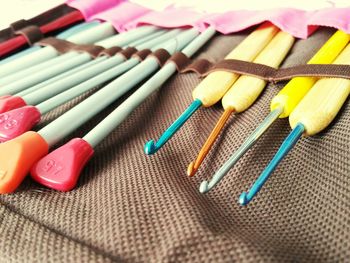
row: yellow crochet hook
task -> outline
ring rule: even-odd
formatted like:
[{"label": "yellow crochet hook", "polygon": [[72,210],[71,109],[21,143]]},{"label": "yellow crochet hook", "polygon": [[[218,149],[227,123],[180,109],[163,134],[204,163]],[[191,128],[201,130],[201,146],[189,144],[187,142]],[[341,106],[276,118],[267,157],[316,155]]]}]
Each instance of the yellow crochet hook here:
[{"label": "yellow crochet hook", "polygon": [[[182,114],[161,136],[157,142],[151,140],[146,143],[144,148],[145,154],[153,154],[159,150],[182,126],[193,114],[197,110],[202,106],[209,107],[218,102],[226,92],[238,78],[238,74],[222,71],[217,71],[212,73],[211,73],[194,89],[192,94],[193,100],[191,104]],[[255,58],[277,33],[280,30],[268,22],[259,27],[248,36],[236,47],[227,55],[225,59],[235,59],[249,61],[253,61]]]},{"label": "yellow crochet hook", "polygon": [[[201,149],[195,161],[190,163],[187,170],[187,173],[190,177],[194,175],[205,158],[228,119],[233,112],[238,113],[243,112],[251,106],[261,93],[266,85],[267,82],[259,78],[243,75],[235,82],[223,97],[222,101],[224,112]],[[291,48],[295,40],[294,37],[287,33],[280,31],[261,52],[253,62],[263,64],[277,68],[284,59]]]},{"label": "yellow crochet hook", "polygon": [[[243,192],[239,198],[239,202],[242,206],[248,204],[260,190],[278,165],[293,147],[302,135],[309,136],[316,134],[325,129],[332,121],[338,113],[350,93],[350,79],[332,78],[324,79],[326,78],[317,81],[316,83],[310,91],[301,101],[291,114],[289,120],[292,130],[290,134],[286,138],[277,152],[271,161],[256,181],[248,192]],[[334,62],[334,64],[346,64],[350,65],[350,45],[348,45],[337,58]]]},{"label": "yellow crochet hook", "polygon": [[[203,193],[207,192],[217,185],[229,171],[238,161],[257,141],[278,117],[283,118],[288,117],[292,111],[300,101],[308,92],[317,80],[317,78],[305,77],[295,77],[272,99],[271,106],[271,112],[265,119],[256,129],[244,142],[219,169],[214,175],[210,181],[203,181],[200,187],[200,192]],[[344,48],[350,40],[350,35],[338,30],[321,48],[310,60],[307,64],[327,64],[332,63],[337,56]]]}]

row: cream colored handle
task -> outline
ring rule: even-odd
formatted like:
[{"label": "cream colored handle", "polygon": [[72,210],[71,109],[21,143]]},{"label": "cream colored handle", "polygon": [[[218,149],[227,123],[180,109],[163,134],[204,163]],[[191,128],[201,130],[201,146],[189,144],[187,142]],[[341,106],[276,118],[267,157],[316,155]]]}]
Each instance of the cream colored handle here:
[{"label": "cream colored handle", "polygon": [[[223,97],[222,102],[224,109],[231,108],[235,110],[235,112],[241,112],[245,110],[251,106],[258,97],[263,90],[266,85],[266,81],[255,77],[249,76],[240,76],[239,78],[228,91]],[[280,31],[261,52],[254,61],[256,63],[264,64],[272,67],[277,68],[284,59],[293,45],[294,41],[295,41],[294,37],[287,33]]]},{"label": "cream colored handle", "polygon": [[[210,74],[205,78],[201,82],[193,91],[192,95],[194,99],[199,99],[202,103],[204,107],[209,107],[213,105],[218,102],[237,79],[240,76],[237,74],[221,71],[217,71]],[[253,61],[256,57],[261,51],[279,31],[276,27],[269,23],[265,23],[257,29],[248,36],[235,48],[227,55],[225,59],[235,59],[249,61]]]},{"label": "cream colored handle", "polygon": [[[302,123],[305,127],[305,135],[313,135],[320,132],[330,124],[337,114],[346,100],[350,93],[350,80],[337,78],[324,78],[317,81],[315,84],[290,115],[289,120],[291,127],[294,128],[298,123]],[[350,45],[349,43],[339,56],[335,59],[334,64],[350,64]]]}]

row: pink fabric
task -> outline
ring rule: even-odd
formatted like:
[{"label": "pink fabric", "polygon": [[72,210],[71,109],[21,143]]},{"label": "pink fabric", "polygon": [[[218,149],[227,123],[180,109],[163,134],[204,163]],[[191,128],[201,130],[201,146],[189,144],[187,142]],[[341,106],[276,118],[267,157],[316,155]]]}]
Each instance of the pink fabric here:
[{"label": "pink fabric", "polygon": [[67,4],[81,11],[87,21],[98,19],[111,22],[118,31],[123,31],[146,24],[150,24],[162,27],[170,28],[179,27],[196,27],[201,31],[205,30],[208,26],[213,26],[218,31],[224,34],[228,34],[242,30],[265,21],[269,21],[274,24],[282,30],[300,38],[306,38],[319,26],[327,26],[336,28],[350,33],[350,8],[330,8],[313,11],[306,11],[289,8],[254,11],[241,10],[229,11],[223,14],[210,14],[197,12],[193,10],[182,8],[169,7],[160,12],[154,11],[133,3],[123,0],[68,0]]}]

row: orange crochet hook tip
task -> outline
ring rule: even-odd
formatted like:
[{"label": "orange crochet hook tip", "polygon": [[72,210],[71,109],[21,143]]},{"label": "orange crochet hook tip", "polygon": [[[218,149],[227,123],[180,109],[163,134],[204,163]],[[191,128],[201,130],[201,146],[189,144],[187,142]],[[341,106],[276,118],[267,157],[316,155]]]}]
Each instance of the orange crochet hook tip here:
[{"label": "orange crochet hook tip", "polygon": [[187,170],[187,175],[190,176],[194,176],[197,171],[198,171],[199,167],[209,152],[215,141],[219,135],[221,131],[225,125],[226,122],[234,111],[234,109],[232,108],[227,108],[221,116],[213,130],[204,144],[197,157],[195,161],[190,163]]},{"label": "orange crochet hook tip", "polygon": [[23,180],[28,173],[31,167],[35,162],[48,153],[49,147],[47,143],[38,133],[30,131],[25,133],[18,137],[14,139],[1,144],[0,145],[0,192],[1,194],[14,192]]}]

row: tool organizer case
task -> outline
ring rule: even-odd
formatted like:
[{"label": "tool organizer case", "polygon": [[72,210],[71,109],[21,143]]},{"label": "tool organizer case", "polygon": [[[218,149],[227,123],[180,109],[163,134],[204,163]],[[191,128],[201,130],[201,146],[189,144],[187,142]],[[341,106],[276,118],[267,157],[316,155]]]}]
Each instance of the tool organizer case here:
[{"label": "tool organizer case", "polygon": [[[143,152],[144,142],[165,129],[171,120],[176,118],[191,101],[191,91],[201,80],[193,73],[173,76],[164,86],[144,103],[96,149],[96,154],[82,173],[77,188],[67,193],[58,192],[41,187],[28,178],[14,194],[0,195],[0,262],[346,262],[350,260],[350,135],[350,108],[347,102],[335,121],[323,132],[310,138],[303,138],[280,165],[264,188],[248,207],[240,207],[237,202],[238,195],[253,182],[269,161],[290,129],[287,119],[278,120],[254,147],[250,150],[213,191],[205,195],[198,193],[198,183],[210,176],[218,168],[255,128],[269,112],[269,101],[285,83],[270,84],[255,104],[243,114],[238,114],[230,119],[229,123],[196,177],[186,177],[185,170],[190,159],[195,156],[222,111],[221,104],[196,113],[170,142],[155,156],[146,156]],[[281,67],[305,64],[311,57],[332,34],[334,30],[321,28],[306,40],[298,40]],[[217,61],[221,59],[250,32],[246,31],[225,36],[217,35],[199,52],[197,57]],[[121,99],[76,132],[70,138],[83,135],[124,99]],[[54,119],[84,98],[82,96],[46,115],[42,125]]]}]

